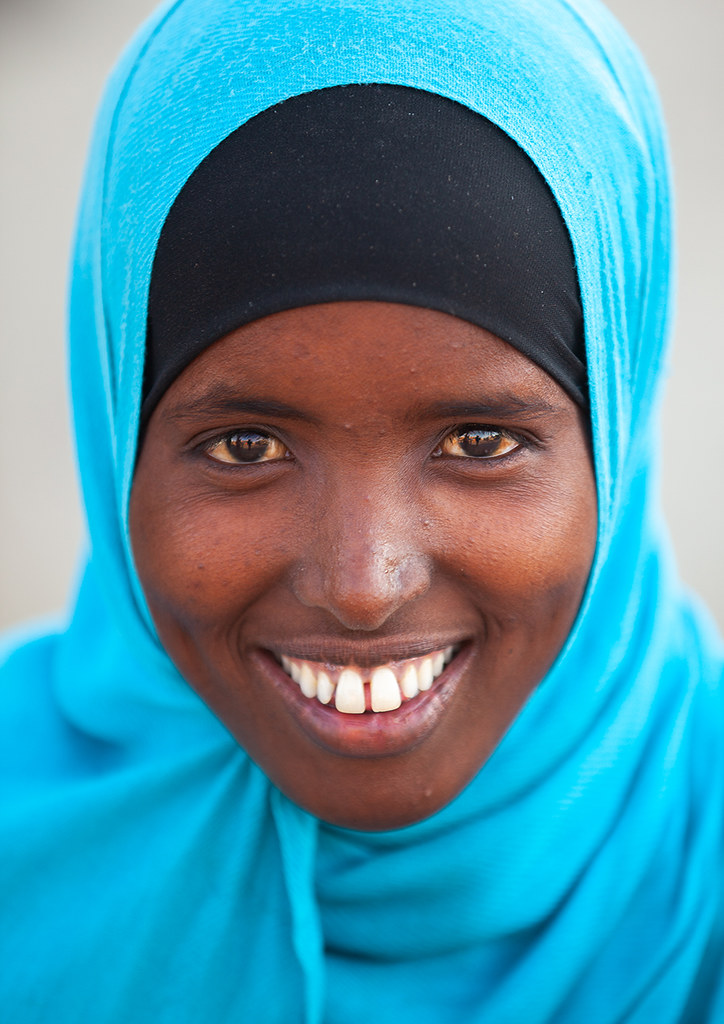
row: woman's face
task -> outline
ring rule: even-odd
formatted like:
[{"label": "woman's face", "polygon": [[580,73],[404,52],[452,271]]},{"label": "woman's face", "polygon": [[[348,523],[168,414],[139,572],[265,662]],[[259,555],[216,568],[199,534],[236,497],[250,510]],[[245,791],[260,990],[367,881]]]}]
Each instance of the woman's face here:
[{"label": "woman's face", "polygon": [[596,494],[584,419],[578,407],[548,375],[512,347],[480,328],[439,312],[387,303],[347,302],[293,309],[244,326],[210,347],[173,383],[152,415],[139,459],[131,498],[130,527],[136,566],[162,643],[184,677],[279,788],[308,811],[332,823],[365,830],[393,828],[420,820],[446,805],[478,771],[557,656],[573,624],[587,580],[596,541]]}]

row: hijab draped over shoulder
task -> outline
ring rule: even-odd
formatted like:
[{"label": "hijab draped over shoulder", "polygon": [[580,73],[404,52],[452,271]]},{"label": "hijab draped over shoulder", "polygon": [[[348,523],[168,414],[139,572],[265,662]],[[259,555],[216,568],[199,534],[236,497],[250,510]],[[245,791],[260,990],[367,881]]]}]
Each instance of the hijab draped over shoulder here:
[{"label": "hijab draped over shoulder", "polygon": [[[178,0],[164,5],[138,33],[110,80],[98,117],[81,202],[72,274],[70,328],[73,409],[88,529],[88,563],[67,626],[56,634],[6,641],[0,678],[0,1019],[16,1024],[233,1022],[518,1024],[713,1023],[724,1019],[722,869],[724,762],[721,646],[709,619],[679,585],[661,518],[655,437],[669,321],[671,233],[668,167],[659,109],[642,62],[616,23],[595,0]],[[392,832],[362,833],[329,826],[307,815],[277,791],[175,670],[156,638],[131,558],[127,516],[143,382],[148,290],[154,254],[166,214],[195,168],[230,133],[263,110],[301,93],[354,83],[386,83],[437,93],[489,118],[527,153],[549,184],[571,235],[581,294],[599,511],[598,548],[583,605],[565,648],[485,766],[459,797],[429,820]]]}]

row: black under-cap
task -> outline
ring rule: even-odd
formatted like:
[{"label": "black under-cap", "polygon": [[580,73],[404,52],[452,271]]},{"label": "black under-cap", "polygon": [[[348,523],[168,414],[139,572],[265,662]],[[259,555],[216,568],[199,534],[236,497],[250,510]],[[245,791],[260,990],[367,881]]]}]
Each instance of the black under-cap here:
[{"label": "black under-cap", "polygon": [[353,85],[325,89],[298,96],[265,110],[229,135],[198,166],[179,193],[164,223],[154,261],[150,289],[142,426],[174,379],[210,344],[246,323],[291,308],[334,301],[370,300],[397,302],[446,312],[484,328],[513,345],[551,375],[578,404],[587,405],[583,319],[572,245],[563,218],[547,183],[528,156],[497,126],[464,106],[431,93],[393,85]]}]

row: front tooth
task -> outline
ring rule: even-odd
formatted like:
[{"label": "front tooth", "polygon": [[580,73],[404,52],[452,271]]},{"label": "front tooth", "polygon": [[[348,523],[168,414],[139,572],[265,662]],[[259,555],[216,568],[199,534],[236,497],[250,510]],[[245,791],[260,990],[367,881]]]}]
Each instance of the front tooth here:
[{"label": "front tooth", "polygon": [[308,664],[303,664],[300,672],[299,685],[304,696],[308,698],[312,698],[316,696],[317,690],[317,679],[314,673]]},{"label": "front tooth", "polygon": [[365,712],[365,699],[363,682],[361,677],[355,670],[345,669],[340,673],[335,694],[335,706],[338,711],[348,714],[361,714]]},{"label": "front tooth", "polygon": [[420,691],[424,691],[429,690],[434,678],[433,663],[432,658],[426,658],[421,664],[418,670],[418,683]]},{"label": "front tooth", "polygon": [[373,672],[370,685],[371,691],[371,707],[374,712],[382,712],[394,710],[401,706],[401,697],[400,688],[394,673],[390,668],[380,667]]},{"label": "front tooth", "polygon": [[433,655],[432,661],[434,678],[441,674],[445,664],[443,651]]},{"label": "front tooth", "polygon": [[317,686],[316,696],[319,701],[325,705],[330,703],[334,692],[334,688],[331,680],[328,674],[323,671],[319,671],[316,682]]},{"label": "front tooth", "polygon": [[418,674],[414,665],[410,665],[404,673],[401,682],[401,687],[402,693],[406,699],[410,699],[416,696],[419,691],[418,678]]}]

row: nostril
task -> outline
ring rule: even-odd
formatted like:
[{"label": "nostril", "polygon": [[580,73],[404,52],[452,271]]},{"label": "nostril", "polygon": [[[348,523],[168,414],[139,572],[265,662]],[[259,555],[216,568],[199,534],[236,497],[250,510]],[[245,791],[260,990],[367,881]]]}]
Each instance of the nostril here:
[{"label": "nostril", "polygon": [[430,584],[430,568],[426,558],[415,553],[408,553],[401,557],[386,548],[368,550],[366,558],[337,557],[322,564],[305,563],[299,566],[294,576],[292,586],[298,599],[307,606],[319,607],[328,611],[346,628],[354,630],[371,630],[379,628],[388,618],[406,604],[426,592]]}]

